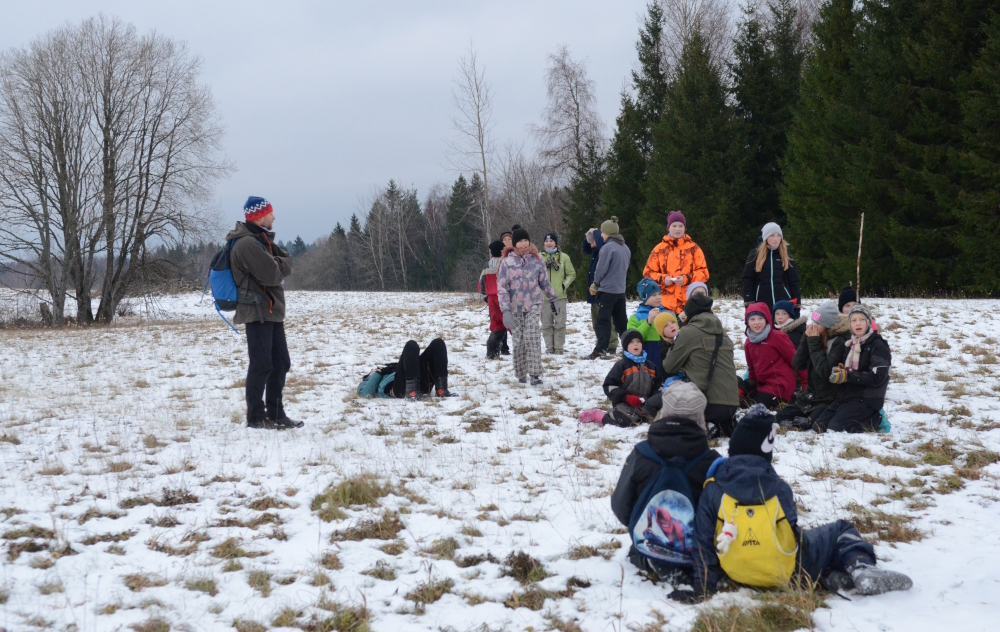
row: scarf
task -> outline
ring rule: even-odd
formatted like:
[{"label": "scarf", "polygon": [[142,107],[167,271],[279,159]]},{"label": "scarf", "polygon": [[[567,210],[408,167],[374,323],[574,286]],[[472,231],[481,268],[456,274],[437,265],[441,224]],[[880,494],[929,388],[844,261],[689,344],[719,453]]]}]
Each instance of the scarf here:
[{"label": "scarf", "polygon": [[747,336],[751,343],[758,344],[764,342],[768,336],[771,330],[771,325],[766,325],[764,329],[760,333],[756,334],[748,327],[746,332]]},{"label": "scarf", "polygon": [[641,355],[635,355],[631,353],[626,350],[623,350],[624,357],[625,357],[635,362],[640,365],[642,365],[646,362],[647,354],[644,350]]},{"label": "scarf", "polygon": [[862,346],[874,333],[869,325],[868,331],[863,336],[859,337],[852,334],[851,338],[849,351],[845,360],[845,366],[850,371],[857,371],[859,367],[859,363],[861,354]]}]

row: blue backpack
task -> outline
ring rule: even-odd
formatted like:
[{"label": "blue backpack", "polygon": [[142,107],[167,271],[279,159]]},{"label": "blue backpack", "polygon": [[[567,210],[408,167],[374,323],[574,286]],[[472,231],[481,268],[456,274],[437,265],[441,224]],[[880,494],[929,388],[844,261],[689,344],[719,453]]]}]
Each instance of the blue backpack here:
[{"label": "blue backpack", "polygon": [[[222,313],[224,311],[230,312],[235,310],[240,302],[240,294],[231,269],[231,252],[235,239],[231,239],[226,246],[215,255],[211,262],[209,274],[203,294],[202,299],[210,286],[212,290],[215,307],[220,316],[233,331],[240,333]],[[257,301],[245,301],[259,303],[260,297],[255,297]]]},{"label": "blue backpack", "polygon": [[645,486],[634,507],[629,522],[629,531],[634,546],[629,559],[643,570],[651,570],[664,579],[676,569],[688,569],[692,567],[692,550],[694,539],[695,506],[691,487],[687,477],[688,472],[712,451],[707,451],[689,462],[677,457],[665,461],[653,451],[648,442],[644,441],[636,445],[636,450],[643,456],[659,464],[660,472]]}]

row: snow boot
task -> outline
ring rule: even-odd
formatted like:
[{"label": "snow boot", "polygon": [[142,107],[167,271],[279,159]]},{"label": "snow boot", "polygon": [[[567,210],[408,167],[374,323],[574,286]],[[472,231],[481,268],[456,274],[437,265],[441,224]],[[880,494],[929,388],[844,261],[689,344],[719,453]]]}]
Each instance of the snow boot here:
[{"label": "snow boot", "polygon": [[251,418],[248,414],[247,424],[247,428],[252,429],[273,429],[276,427],[274,421],[265,417],[255,418]]},{"label": "snow boot", "polygon": [[304,421],[293,420],[289,418],[283,413],[277,419],[271,422],[279,430],[300,428],[304,426]]},{"label": "snow boot", "polygon": [[411,400],[419,400],[423,398],[423,395],[420,390],[418,379],[405,380],[404,399]]},{"label": "snow boot", "polygon": [[523,384],[527,384],[528,379],[525,375],[525,377],[522,377],[518,378],[518,381]]},{"label": "snow boot", "polygon": [[447,376],[436,378],[435,383],[435,396],[444,398],[455,396],[448,390],[448,380]]},{"label": "snow boot", "polygon": [[819,581],[820,585],[827,591],[834,594],[853,589],[855,586],[854,582],[850,575],[844,572],[835,570],[828,570],[821,575]]},{"label": "snow boot", "polygon": [[588,410],[582,411],[579,416],[579,423],[590,423],[603,424],[604,411],[597,409]]},{"label": "snow boot", "polygon": [[531,376],[530,381],[531,386],[536,386],[541,385],[543,381],[542,381],[541,377],[537,376]]},{"label": "snow boot", "polygon": [[804,416],[796,416],[791,422],[792,428],[796,430],[801,430],[803,431],[811,429],[813,423],[808,417]]},{"label": "snow boot", "polygon": [[857,593],[863,595],[877,595],[892,591],[909,590],[912,586],[912,580],[906,575],[863,563],[857,563],[849,571]]},{"label": "snow boot", "polygon": [[501,335],[503,332],[496,331],[491,333],[487,342],[487,359],[492,360],[499,359],[501,351],[502,336]]}]

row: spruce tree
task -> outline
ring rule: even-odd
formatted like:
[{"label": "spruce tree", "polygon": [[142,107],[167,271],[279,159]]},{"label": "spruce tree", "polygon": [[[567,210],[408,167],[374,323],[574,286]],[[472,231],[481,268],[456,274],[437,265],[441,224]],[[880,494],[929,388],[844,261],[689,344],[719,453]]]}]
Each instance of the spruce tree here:
[{"label": "spruce tree", "polygon": [[447,223],[445,229],[445,278],[457,285],[464,284],[464,279],[455,279],[456,272],[460,272],[458,268],[479,244],[479,231],[476,227],[475,220],[477,197],[482,189],[480,180],[475,176],[473,177],[475,188],[471,187],[463,175],[459,175],[453,185],[447,213]]},{"label": "spruce tree", "polygon": [[653,130],[663,114],[668,81],[663,54],[662,40],[664,25],[663,9],[658,2],[649,2],[636,46],[638,57],[638,68],[631,72],[631,90],[623,92],[621,99],[621,110],[616,120],[616,127],[606,161],[607,167],[606,183],[602,196],[605,208],[604,219],[617,215],[621,232],[632,253],[628,286],[632,287],[640,279],[646,256],[639,252],[640,215],[644,206],[647,172],[652,149]]},{"label": "spruce tree", "polygon": [[707,44],[697,29],[684,46],[678,68],[666,96],[666,111],[654,131],[653,148],[646,191],[646,202],[642,216],[643,233],[640,237],[640,251],[647,255],[665,234],[667,213],[680,208],[687,218],[688,231],[705,253],[714,287],[723,287],[740,277],[746,254],[739,232],[738,204],[742,191],[738,160],[742,148],[736,136],[737,126],[733,113],[727,102],[727,91],[720,74],[712,62]]},{"label": "spruce tree", "polygon": [[290,245],[288,250],[290,255],[293,257],[298,257],[307,252],[308,248],[301,236],[297,236],[293,242]]},{"label": "spruce tree", "polygon": [[[591,139],[587,143],[580,161],[573,169],[573,174],[562,205],[562,212],[564,225],[562,250],[568,253],[581,253],[576,244],[582,244],[585,232],[591,228],[598,227],[603,220],[604,209],[602,199],[602,193],[605,187],[606,169],[605,160],[595,140]],[[576,274],[574,296],[584,296],[587,289],[587,274]],[[570,254],[574,261],[581,261],[582,254]]]}]

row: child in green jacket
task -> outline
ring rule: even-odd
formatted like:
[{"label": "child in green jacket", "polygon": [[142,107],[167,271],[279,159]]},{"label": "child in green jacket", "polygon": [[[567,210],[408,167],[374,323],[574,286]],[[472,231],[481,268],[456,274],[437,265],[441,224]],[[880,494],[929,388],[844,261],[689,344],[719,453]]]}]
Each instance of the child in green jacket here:
[{"label": "child in green jacket", "polygon": [[550,300],[547,296],[541,310],[541,331],[546,349],[546,353],[562,355],[564,351],[565,338],[566,334],[567,290],[576,278],[576,273],[570,257],[559,249],[558,242],[558,235],[554,232],[550,232],[545,235],[543,244],[544,250],[541,254],[544,262],[549,280],[557,297],[558,308],[558,315],[549,308]]},{"label": "child in green jacket", "polygon": [[661,338],[653,325],[655,317],[663,311],[661,304],[662,296],[659,284],[651,278],[644,278],[637,284],[637,289],[640,299],[640,303],[635,314],[630,317],[627,324],[627,329],[633,329],[639,331],[643,338],[643,349],[649,360],[659,368],[661,360],[660,342]]}]

